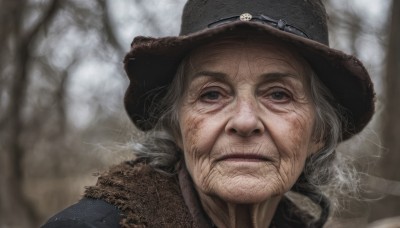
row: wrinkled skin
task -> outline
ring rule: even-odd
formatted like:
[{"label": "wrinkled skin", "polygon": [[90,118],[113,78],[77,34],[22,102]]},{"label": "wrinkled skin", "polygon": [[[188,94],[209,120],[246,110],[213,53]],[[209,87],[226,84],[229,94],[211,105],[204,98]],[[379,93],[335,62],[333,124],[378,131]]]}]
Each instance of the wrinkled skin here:
[{"label": "wrinkled skin", "polygon": [[303,170],[307,156],[316,151],[319,146],[311,140],[314,121],[314,111],[307,83],[307,63],[301,58],[282,44],[274,41],[238,41],[232,40],[228,42],[217,42],[198,49],[192,53],[189,59],[189,66],[185,76],[190,78],[179,110],[180,128],[182,135],[179,145],[184,153],[186,166],[192,178],[206,212],[219,227],[233,227],[237,226],[256,227],[268,225],[281,196],[291,188]]}]

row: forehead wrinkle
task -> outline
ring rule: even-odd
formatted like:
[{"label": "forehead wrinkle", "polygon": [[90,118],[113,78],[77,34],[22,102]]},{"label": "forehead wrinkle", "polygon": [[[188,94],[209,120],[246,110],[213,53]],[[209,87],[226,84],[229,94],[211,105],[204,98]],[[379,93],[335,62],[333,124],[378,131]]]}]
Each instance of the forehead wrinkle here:
[{"label": "forehead wrinkle", "polygon": [[[227,50],[230,54],[229,53],[229,57],[233,55],[232,53],[234,50],[235,54],[239,53],[241,54],[243,49],[242,45],[240,43],[236,43],[236,45],[233,43],[228,45],[228,44],[221,42],[213,42],[208,44],[194,50],[189,54],[189,58],[190,66],[194,68],[196,67],[193,63],[192,64],[193,60],[197,60],[197,63],[201,63],[198,65],[207,65],[211,63],[211,65],[215,64],[219,60],[221,59],[221,55],[227,55]],[[236,47],[233,50],[232,47]],[[208,50],[205,53],[204,50]],[[198,57],[200,56],[201,58]]]},{"label": "forehead wrinkle", "polygon": [[[213,59],[219,59],[215,57],[220,53],[214,52],[206,53],[208,54],[207,58],[203,58],[199,65],[198,62],[196,64],[194,60],[198,60],[199,52],[197,49],[191,52],[187,57],[187,60],[184,73],[185,77],[184,78],[184,84],[185,92],[188,92],[190,84],[197,78],[204,77],[206,76],[215,78],[219,80],[226,81],[226,74],[222,72],[215,71],[209,70],[199,70],[199,66],[206,65],[207,65],[209,61],[210,63],[214,63]],[[209,58],[209,56],[213,57],[214,58]]]},{"label": "forehead wrinkle", "polygon": [[[217,51],[213,50],[205,54],[205,57],[203,53],[199,55],[204,57],[200,59],[198,53],[193,53],[195,54],[189,56],[189,66],[186,72],[187,78],[189,82],[197,78],[202,77],[210,77],[223,82],[228,82],[233,79],[238,75],[240,60],[242,58],[242,54],[239,50],[235,50],[235,54],[240,53],[237,57],[239,58],[230,58],[230,66],[225,66],[220,63],[221,55],[227,55],[227,53],[223,48]],[[234,74],[231,73],[236,69]]]},{"label": "forehead wrinkle", "polygon": [[259,48],[266,50],[270,53],[273,53],[272,56],[267,56],[259,57],[256,61],[259,59],[273,59],[282,62],[286,64],[296,72],[301,72],[299,76],[306,77],[307,69],[310,67],[308,62],[304,59],[305,58],[295,51],[296,49],[289,45],[281,43],[281,42],[277,40],[273,41],[268,41],[261,40],[263,41],[259,43]]},{"label": "forehead wrinkle", "polygon": [[[296,61],[292,62],[294,61],[289,61],[290,58],[289,58],[282,56],[282,58],[278,57],[260,57],[255,59],[255,61],[261,61],[265,59],[268,60],[272,59],[283,63],[282,66],[286,65],[290,67],[294,72],[298,72],[300,77],[302,77],[305,73],[305,68],[303,65],[306,63],[300,62],[297,58],[293,59],[294,60]],[[271,65],[276,65],[276,63],[272,62],[268,63],[270,64],[264,64],[264,66]],[[301,69],[298,69],[299,65]]]}]

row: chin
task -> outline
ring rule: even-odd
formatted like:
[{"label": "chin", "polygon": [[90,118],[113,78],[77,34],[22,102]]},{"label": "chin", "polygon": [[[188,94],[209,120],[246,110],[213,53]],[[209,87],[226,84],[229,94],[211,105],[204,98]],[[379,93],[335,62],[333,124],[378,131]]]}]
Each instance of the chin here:
[{"label": "chin", "polygon": [[277,186],[277,184],[270,181],[265,180],[261,180],[261,181],[256,178],[242,178],[244,180],[237,180],[241,178],[235,178],[234,179],[222,182],[224,184],[218,186],[214,191],[215,196],[225,201],[230,203],[241,204],[254,204],[263,202],[267,200],[284,194],[283,188]]}]

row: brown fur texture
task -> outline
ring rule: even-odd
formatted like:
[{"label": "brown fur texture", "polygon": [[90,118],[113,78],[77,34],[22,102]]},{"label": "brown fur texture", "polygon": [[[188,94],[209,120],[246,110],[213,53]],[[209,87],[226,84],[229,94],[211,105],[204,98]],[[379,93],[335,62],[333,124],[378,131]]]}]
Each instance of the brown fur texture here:
[{"label": "brown fur texture", "polygon": [[156,171],[143,163],[129,162],[125,162],[110,169],[108,173],[98,178],[97,186],[87,187],[85,195],[91,198],[102,199],[118,207],[122,213],[121,227],[128,227],[198,227],[193,221],[181,195],[177,177],[168,177]]}]

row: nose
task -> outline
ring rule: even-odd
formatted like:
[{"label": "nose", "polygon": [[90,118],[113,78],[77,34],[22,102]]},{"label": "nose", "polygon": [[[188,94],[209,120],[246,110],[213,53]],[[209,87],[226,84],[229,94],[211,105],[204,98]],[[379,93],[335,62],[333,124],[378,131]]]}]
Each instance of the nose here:
[{"label": "nose", "polygon": [[255,135],[260,135],[264,133],[265,129],[264,125],[261,120],[258,111],[256,102],[242,100],[237,102],[237,103],[231,117],[227,123],[225,130],[228,134],[234,134],[243,137],[247,137]]}]

